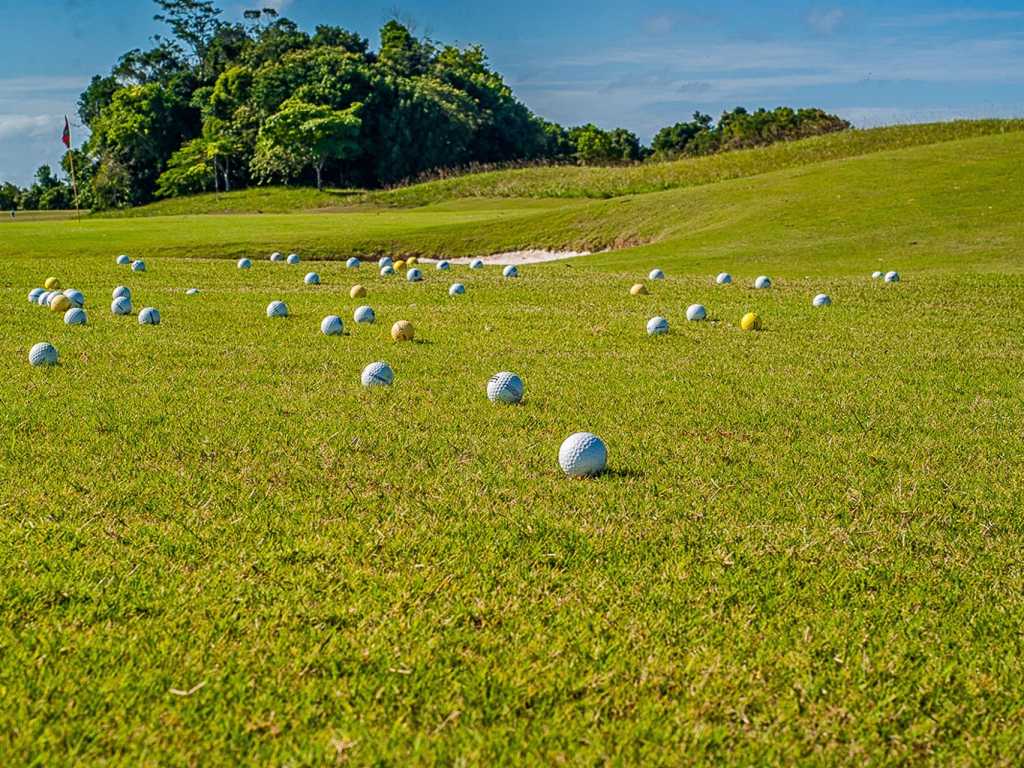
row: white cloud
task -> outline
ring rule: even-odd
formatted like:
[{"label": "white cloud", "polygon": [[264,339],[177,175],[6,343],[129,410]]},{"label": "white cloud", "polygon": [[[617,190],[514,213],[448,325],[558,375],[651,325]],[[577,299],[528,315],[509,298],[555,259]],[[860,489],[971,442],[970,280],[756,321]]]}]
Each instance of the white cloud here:
[{"label": "white cloud", "polygon": [[815,32],[825,35],[830,35],[836,31],[843,22],[846,16],[845,12],[839,8],[834,8],[827,10],[814,9],[807,15],[807,23]]},{"label": "white cloud", "polygon": [[884,18],[879,21],[879,25],[885,27],[927,27],[969,23],[1011,21],[1024,19],[1024,11],[990,11],[982,10],[962,9],[947,12],[920,14],[897,17]]},{"label": "white cloud", "polygon": [[293,0],[259,0],[254,4],[261,9],[267,8],[282,12],[292,4]]},{"label": "white cloud", "polygon": [[42,137],[49,133],[53,133],[54,141],[58,141],[63,129],[63,117],[50,115],[0,114],[0,139],[18,139]]}]

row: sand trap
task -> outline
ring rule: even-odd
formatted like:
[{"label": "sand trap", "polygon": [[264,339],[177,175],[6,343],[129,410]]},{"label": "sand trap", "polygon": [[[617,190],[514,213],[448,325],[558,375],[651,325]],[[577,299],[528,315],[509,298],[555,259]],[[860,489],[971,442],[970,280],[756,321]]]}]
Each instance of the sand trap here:
[{"label": "sand trap", "polygon": [[[577,252],[573,251],[563,251],[559,252],[533,249],[495,254],[488,256],[479,257],[485,264],[494,265],[523,265],[555,261],[578,257],[591,255],[590,251]],[[475,257],[447,259],[454,264],[469,264]],[[438,259],[421,259],[425,263],[436,263]]]}]

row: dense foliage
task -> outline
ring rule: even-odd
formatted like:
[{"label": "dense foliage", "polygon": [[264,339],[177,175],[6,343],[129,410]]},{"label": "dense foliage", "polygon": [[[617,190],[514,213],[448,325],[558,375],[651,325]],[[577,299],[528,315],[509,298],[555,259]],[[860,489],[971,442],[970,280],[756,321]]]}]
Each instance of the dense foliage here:
[{"label": "dense foliage", "polygon": [[[539,118],[517,100],[478,46],[461,48],[418,37],[395,19],[384,24],[376,52],[362,36],[336,26],[319,25],[311,35],[270,9],[245,11],[243,23],[228,23],[210,0],[154,0],[171,36],[154,38],[154,48],[124,53],[108,76],[95,76],[79,100],[79,116],[91,137],[74,155],[83,206],[99,209],[132,206],[162,197],[267,184],[308,184],[373,188],[392,185],[436,170],[532,161],[593,165],[637,162],[653,155],[626,129],[607,131],[591,124],[567,129]],[[700,125],[682,124],[661,131],[652,152],[659,157],[711,152],[849,127],[842,120],[816,110],[747,113],[739,108],[714,126],[702,115]],[[61,195],[46,186],[52,174],[28,190],[0,187],[0,205],[30,208],[69,203],[67,183],[54,179]]]}]

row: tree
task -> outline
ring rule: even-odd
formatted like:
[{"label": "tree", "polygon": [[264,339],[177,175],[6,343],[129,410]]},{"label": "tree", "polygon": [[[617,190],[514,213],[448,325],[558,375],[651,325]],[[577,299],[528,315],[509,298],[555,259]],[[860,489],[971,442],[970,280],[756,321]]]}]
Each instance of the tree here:
[{"label": "tree", "polygon": [[288,148],[307,158],[315,170],[318,190],[323,188],[323,167],[330,158],[342,159],[359,150],[358,138],[361,122],[358,113],[362,107],[359,102],[343,111],[320,105],[315,105],[293,98],[285,102],[277,113],[267,120],[262,131],[271,142]]},{"label": "tree", "polygon": [[16,210],[19,206],[22,192],[20,188],[9,182],[5,182],[0,185],[0,210],[6,211],[9,210]]},{"label": "tree", "polygon": [[171,156],[167,168],[158,179],[156,193],[158,197],[170,197],[206,191],[212,186],[216,179],[215,167],[208,143],[204,138],[197,138],[185,144]]},{"label": "tree", "polygon": [[208,0],[153,0],[162,12],[154,15],[154,20],[167,24],[171,29],[176,39],[184,43],[190,47],[196,60],[202,60],[209,44],[218,30],[221,23],[218,18],[223,12]]}]

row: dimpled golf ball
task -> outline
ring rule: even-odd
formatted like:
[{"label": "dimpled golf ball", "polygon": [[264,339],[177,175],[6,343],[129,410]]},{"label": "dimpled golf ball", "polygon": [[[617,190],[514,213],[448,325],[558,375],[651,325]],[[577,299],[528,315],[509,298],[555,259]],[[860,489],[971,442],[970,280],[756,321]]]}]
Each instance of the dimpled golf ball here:
[{"label": "dimpled golf ball", "polygon": [[871,274],[872,279],[880,279],[884,277],[884,273],[881,271],[875,270],[877,271],[872,272],[872,276]]},{"label": "dimpled golf ball", "polygon": [[502,371],[489,378],[487,386],[487,396],[491,402],[499,402],[509,404],[517,404],[521,402],[524,392],[524,384],[520,377],[514,373],[506,371]]},{"label": "dimpled golf ball", "polygon": [[661,316],[657,316],[650,319],[647,324],[647,333],[652,336],[668,334],[669,326],[667,319]]},{"label": "dimpled golf ball", "polygon": [[373,324],[375,321],[375,313],[371,307],[364,305],[359,307],[354,311],[353,316],[354,322],[358,324]]},{"label": "dimpled golf ball", "polygon": [[592,433],[580,432],[572,435],[563,442],[559,451],[559,463],[564,473],[569,477],[575,478],[596,476],[605,470],[607,465],[607,449],[603,441]]},{"label": "dimpled golf ball", "polygon": [[688,321],[704,321],[707,317],[707,310],[702,304],[691,304],[686,311],[686,317]]},{"label": "dimpled golf ball", "polygon": [[84,306],[85,300],[84,294],[80,291],[75,289],[66,289],[63,293],[71,302],[73,307],[78,307],[80,308]]},{"label": "dimpled golf ball", "polygon": [[329,336],[342,335],[344,330],[341,318],[335,315],[329,315],[322,320],[320,327],[322,334]]},{"label": "dimpled golf ball", "polygon": [[456,296],[461,295],[465,293],[465,286],[461,283],[453,283],[450,287],[448,292],[450,296]]},{"label": "dimpled golf ball", "polygon": [[417,268],[413,268],[408,270],[406,277],[407,281],[412,282],[418,282],[422,280],[422,272]]},{"label": "dimpled golf ball", "polygon": [[304,280],[305,285],[319,285],[321,281],[320,276],[315,272],[310,272],[305,275]]},{"label": "dimpled golf ball", "polygon": [[439,271],[448,271],[451,267],[451,263],[445,260],[437,262],[436,269]]},{"label": "dimpled golf ball", "polygon": [[762,275],[762,276],[757,277],[754,283],[754,289],[766,289],[772,287],[772,282],[770,278],[766,276]]},{"label": "dimpled golf ball", "polygon": [[484,263],[482,259],[476,258],[471,261],[469,265],[470,268],[475,270],[477,269],[481,269],[484,267]]},{"label": "dimpled golf ball", "polygon": [[55,347],[51,344],[47,342],[41,342],[36,344],[30,349],[28,357],[29,361],[32,366],[49,366],[56,365],[58,361],[58,353]]},{"label": "dimpled golf ball", "polygon": [[403,320],[399,320],[392,325],[391,333],[392,337],[396,342],[411,341],[414,339],[414,330],[413,326],[410,322]]},{"label": "dimpled golf ball", "polygon": [[400,259],[394,262],[393,266],[396,271],[400,271],[405,268],[406,264],[407,263],[403,260]]},{"label": "dimpled golf ball", "polygon": [[296,265],[300,263],[301,259],[299,255],[295,253],[291,253],[287,258],[287,264],[292,265]]},{"label": "dimpled golf ball", "polygon": [[272,262],[280,262],[284,260],[284,256],[279,252],[275,252],[269,255],[269,260]]},{"label": "dimpled golf ball", "polygon": [[84,309],[77,307],[73,307],[64,313],[63,321],[67,325],[87,325],[87,316]]},{"label": "dimpled golf ball", "polygon": [[640,296],[649,295],[649,291],[645,285],[641,284],[634,284],[629,291],[632,296]]},{"label": "dimpled golf ball", "polygon": [[815,296],[812,300],[812,306],[817,307],[821,307],[830,306],[832,303],[831,298],[826,294],[822,293]]},{"label": "dimpled golf ball", "polygon": [[393,383],[394,375],[390,366],[385,362],[375,362],[366,366],[363,370],[361,376],[361,380],[362,386],[369,388],[374,387],[384,387],[389,386]]},{"label": "dimpled golf ball", "polygon": [[116,257],[116,264],[120,266],[126,266],[131,264],[131,258],[127,255],[123,254]]},{"label": "dimpled golf ball", "polygon": [[350,290],[350,298],[362,298],[367,296],[367,289],[363,286],[358,284],[353,286]]},{"label": "dimpled golf ball", "polygon": [[50,299],[49,306],[52,311],[62,314],[72,307],[72,301],[62,294],[57,293]]},{"label": "dimpled golf ball", "polygon": [[732,284],[733,280],[732,275],[726,272],[723,272],[716,276],[716,283],[719,285],[725,285]]},{"label": "dimpled golf ball", "polygon": [[197,288],[190,288],[186,290],[186,296],[193,296],[198,295],[202,292]]},{"label": "dimpled golf ball", "polygon": [[131,268],[132,271],[141,273],[146,271],[146,265],[144,261],[140,260],[132,261]]},{"label": "dimpled golf ball", "polygon": [[884,279],[885,283],[895,283],[900,282],[901,278],[899,273],[896,271],[890,271],[885,274]]},{"label": "dimpled golf ball", "polygon": [[346,262],[346,267],[350,269],[358,269],[361,263],[359,259],[355,257],[350,257]]},{"label": "dimpled golf ball", "polygon": [[288,316],[288,307],[283,301],[275,300],[268,305],[266,309],[266,314],[268,318],[283,318]]},{"label": "dimpled golf ball", "polygon": [[756,331],[761,329],[761,319],[756,313],[750,312],[743,316],[741,320],[740,326],[743,331]]},{"label": "dimpled golf ball", "polygon": [[649,274],[649,280],[665,280],[665,273],[660,269],[656,268],[651,270]]},{"label": "dimpled golf ball", "polygon": [[37,304],[40,296],[45,292],[43,288],[34,288],[29,292],[28,297],[28,301],[33,304]]},{"label": "dimpled golf ball", "polygon": [[138,316],[138,323],[141,325],[159,325],[161,320],[160,315],[157,309],[150,307],[146,307],[141,310]]},{"label": "dimpled golf ball", "polygon": [[237,263],[237,268],[243,270],[247,270],[252,267],[252,263],[250,259],[246,258],[240,258]]},{"label": "dimpled golf ball", "polygon": [[115,315],[130,315],[132,312],[132,305],[131,300],[126,296],[122,295],[116,297],[111,304],[111,312]]},{"label": "dimpled golf ball", "polygon": [[36,302],[38,306],[48,306],[49,299],[53,295],[53,291],[45,291],[39,295]]},{"label": "dimpled golf ball", "polygon": [[112,295],[112,299],[116,299],[120,297],[124,297],[130,300],[131,298],[131,292],[129,288],[125,286],[118,286],[113,290]]},{"label": "dimpled golf ball", "polygon": [[380,276],[385,277],[395,274],[395,268],[391,265],[386,265],[380,268]]},{"label": "dimpled golf ball", "polygon": [[60,281],[55,277],[48,277],[44,283],[44,287],[48,290],[55,291],[60,289]]},{"label": "dimpled golf ball", "polygon": [[510,264],[501,271],[502,277],[519,277],[519,268],[514,264]]},{"label": "dimpled golf ball", "polygon": [[378,261],[378,266],[382,268],[389,266],[393,266],[394,263],[391,257],[387,256],[382,256]]}]

